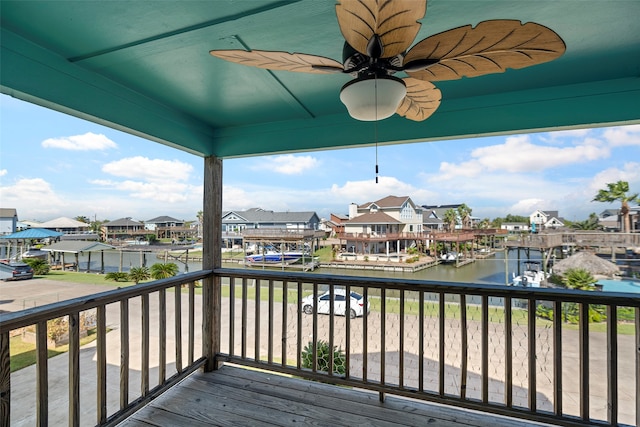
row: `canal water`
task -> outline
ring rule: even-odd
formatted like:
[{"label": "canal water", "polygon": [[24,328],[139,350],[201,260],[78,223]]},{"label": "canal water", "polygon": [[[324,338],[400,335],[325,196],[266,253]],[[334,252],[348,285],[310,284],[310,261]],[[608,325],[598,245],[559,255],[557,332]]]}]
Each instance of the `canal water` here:
[{"label": "canal water", "polygon": [[[506,261],[504,252],[499,252],[487,259],[479,259],[472,263],[457,268],[453,265],[443,264],[413,273],[406,273],[371,270],[352,270],[344,269],[320,268],[314,271],[323,274],[349,275],[371,277],[397,278],[449,282],[462,282],[486,284],[503,285],[512,280],[513,274],[518,275],[523,267],[523,263],[528,259],[538,261],[542,260],[538,251],[532,251],[527,255],[523,250],[520,254],[520,263],[518,263],[518,252],[510,250]],[[127,272],[133,267],[138,267],[142,265],[149,267],[155,263],[164,261],[163,254],[159,252],[159,258],[155,252],[123,251],[121,256],[120,251],[104,251],[104,273],[122,271]],[[182,262],[169,259],[169,262],[176,262],[181,273],[201,270],[201,262],[189,262],[187,266]],[[91,259],[90,272],[97,272],[101,271],[101,260],[99,254],[93,254]],[[87,271],[88,257],[84,255],[79,257],[80,271]],[[69,256],[64,259],[67,263],[76,261],[73,256]],[[227,267],[236,268],[242,268],[242,264],[228,264]]]}]

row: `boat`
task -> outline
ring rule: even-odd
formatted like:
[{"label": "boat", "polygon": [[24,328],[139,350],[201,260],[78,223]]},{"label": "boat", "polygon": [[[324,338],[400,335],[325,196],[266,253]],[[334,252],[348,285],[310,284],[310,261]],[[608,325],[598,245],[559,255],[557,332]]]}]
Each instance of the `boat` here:
[{"label": "boat", "polygon": [[[256,254],[250,255],[245,257],[245,262],[250,264],[255,263],[270,263],[274,264],[279,263],[288,263],[286,264],[294,263],[301,259],[305,255],[303,252],[272,252],[270,251],[263,254]],[[306,253],[306,255],[310,258],[312,257]]]},{"label": "boat", "polygon": [[550,272],[543,272],[541,262],[537,261],[527,261],[524,263],[525,269],[521,275],[517,276],[513,272],[513,280],[510,284],[510,286],[535,287],[539,287],[551,276]]},{"label": "boat", "polygon": [[450,251],[450,252],[443,253],[440,258],[441,262],[446,263],[453,263],[457,261],[460,255],[460,254],[454,251]]}]

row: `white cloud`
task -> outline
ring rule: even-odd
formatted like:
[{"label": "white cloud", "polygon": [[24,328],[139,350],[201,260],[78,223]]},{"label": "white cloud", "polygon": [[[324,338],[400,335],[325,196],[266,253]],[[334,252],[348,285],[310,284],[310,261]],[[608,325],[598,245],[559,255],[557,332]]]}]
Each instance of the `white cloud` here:
[{"label": "white cloud", "polygon": [[631,193],[640,192],[640,163],[636,162],[627,162],[620,168],[609,168],[602,171],[595,175],[587,186],[591,199],[597,194],[598,190],[607,188],[607,183],[617,182],[621,180],[629,182],[630,190]]},{"label": "white cloud", "polygon": [[583,140],[580,145],[565,147],[555,147],[533,144],[528,135],[506,137],[505,143],[477,148],[470,152],[471,160],[456,163],[441,162],[439,173],[432,178],[433,182],[446,181],[461,176],[471,178],[476,177],[485,172],[495,172],[504,171],[512,173],[523,172],[535,172],[570,164],[592,161],[610,156],[610,149],[598,140],[589,138]]},{"label": "white cloud", "polygon": [[66,205],[65,201],[56,194],[50,183],[41,178],[23,178],[18,180],[12,185],[4,186],[0,187],[0,193],[3,206],[8,207],[16,208],[18,212],[28,212],[32,215],[48,215],[57,212]]},{"label": "white cloud", "polygon": [[310,156],[280,155],[278,156],[273,156],[262,159],[260,164],[254,167],[255,170],[266,170],[286,175],[299,175],[307,171],[314,169],[319,165],[319,161],[315,157]]},{"label": "white cloud", "polygon": [[632,125],[623,127],[608,128],[603,132],[603,136],[610,145],[615,147],[620,146],[640,146],[640,124],[636,125]]},{"label": "white cloud", "polygon": [[145,181],[156,182],[186,181],[193,170],[193,166],[187,163],[176,160],[150,159],[146,157],[138,156],[119,160],[105,164],[102,168],[103,172],[119,177],[134,179],[140,179]]},{"label": "white cloud", "polygon": [[65,137],[51,138],[44,140],[41,145],[45,148],[55,148],[67,150],[78,151],[104,150],[117,148],[117,144],[104,135],[89,132],[82,135],[77,135]]},{"label": "white cloud", "polygon": [[6,169],[0,169],[0,177],[4,176],[9,172]]}]

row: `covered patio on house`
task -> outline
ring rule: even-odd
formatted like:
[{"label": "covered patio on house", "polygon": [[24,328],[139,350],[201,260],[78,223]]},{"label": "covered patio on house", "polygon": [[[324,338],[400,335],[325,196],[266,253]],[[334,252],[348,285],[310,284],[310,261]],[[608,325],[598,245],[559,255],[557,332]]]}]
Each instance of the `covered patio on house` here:
[{"label": "covered patio on house", "polygon": [[[322,390],[324,405],[333,396],[344,396],[362,411],[352,419],[373,424],[374,413],[388,420],[402,407],[408,420],[454,422],[479,416],[468,425],[496,425],[495,415],[564,425],[640,425],[640,299],[638,295],[515,289],[477,285],[228,269],[221,269],[223,159],[329,149],[449,140],[472,137],[640,123],[640,30],[640,2],[536,2],[485,0],[463,3],[432,0],[419,26],[409,22],[415,42],[451,29],[497,19],[510,21],[498,27],[520,28],[513,21],[536,22],[556,32],[567,49],[554,60],[527,67],[525,58],[502,68],[499,57],[419,84],[437,108],[422,103],[408,79],[408,99],[428,120],[406,119],[407,109],[376,123],[353,119],[340,100],[341,87],[353,79],[350,72],[334,72],[341,62],[346,31],[351,37],[363,28],[354,20],[338,19],[334,2],[263,0],[247,2],[122,1],[118,2],[0,1],[0,85],[1,93],[156,141],[203,158],[203,271],[9,314],[0,317],[0,424],[35,424],[163,425],[244,423],[227,417],[223,397],[237,405],[249,395],[265,405],[243,406],[250,413],[267,417],[254,423],[332,423],[345,414],[326,415],[318,398],[301,402],[299,386],[319,391],[321,386],[272,376],[278,372],[342,387]],[[305,53],[331,59],[301,73],[244,66],[209,55],[209,51],[226,49]],[[38,356],[31,381],[16,383],[10,370],[10,342],[16,331],[35,326]],[[372,308],[360,317],[338,316],[336,302],[327,303],[329,315],[304,313],[303,298],[356,290]],[[47,320],[67,318],[70,344],[61,378],[50,382],[47,353]],[[95,310],[95,344],[81,348],[78,324],[85,310]],[[32,413],[23,420],[12,416],[21,403],[13,390],[25,384],[33,389]],[[587,313],[595,305],[602,306],[607,319],[599,329],[589,325]],[[567,329],[559,319],[569,303],[580,314],[577,326]],[[427,57],[396,73],[402,77],[427,70],[434,58]],[[459,30],[444,43],[468,51],[481,42],[464,45],[466,30]],[[375,37],[359,50],[381,59],[375,47],[392,45]],[[388,394],[451,405],[454,409],[404,402]],[[541,323],[535,316],[540,305],[554,313],[553,320]],[[407,13],[422,9],[422,2],[394,2]],[[317,353],[323,342],[343,352]],[[261,384],[272,384],[273,392],[260,398]],[[290,417],[276,417],[277,406],[290,409]],[[93,352],[89,366],[79,364],[84,352]],[[514,39],[512,50],[537,36]],[[294,55],[296,65],[305,66],[307,57]],[[366,7],[353,15],[366,21]],[[349,387],[375,392],[373,398]],[[245,367],[265,370],[260,374],[246,372]],[[285,53],[269,57],[271,61],[289,57]],[[518,56],[532,58],[539,54],[530,51]],[[314,417],[300,418],[313,409]],[[223,366],[228,361],[244,367]],[[211,392],[193,393],[199,387]]]}]

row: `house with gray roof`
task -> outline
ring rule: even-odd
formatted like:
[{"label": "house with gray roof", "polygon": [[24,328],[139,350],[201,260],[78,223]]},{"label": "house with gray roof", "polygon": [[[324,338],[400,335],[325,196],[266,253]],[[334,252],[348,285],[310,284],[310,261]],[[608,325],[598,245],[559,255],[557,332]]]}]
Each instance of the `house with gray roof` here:
[{"label": "house with gray roof", "polygon": [[349,220],[344,223],[344,233],[340,233],[341,244],[345,245],[348,250],[352,248],[355,252],[370,254],[376,253],[389,255],[390,252],[401,252],[411,245],[422,239],[423,225],[423,212],[422,207],[416,204],[407,196],[388,196],[379,200],[358,205],[352,203],[349,208]]},{"label": "house with gray roof", "polygon": [[253,208],[245,211],[231,211],[223,212],[222,219],[222,229],[223,233],[240,233],[246,229],[271,228],[275,228],[291,230],[319,230],[320,219],[316,213],[311,211],[295,212],[277,212],[260,208]]},{"label": "house with gray roof", "polygon": [[15,208],[0,208],[0,235],[12,234],[17,231],[17,224],[18,220],[17,211]]}]

